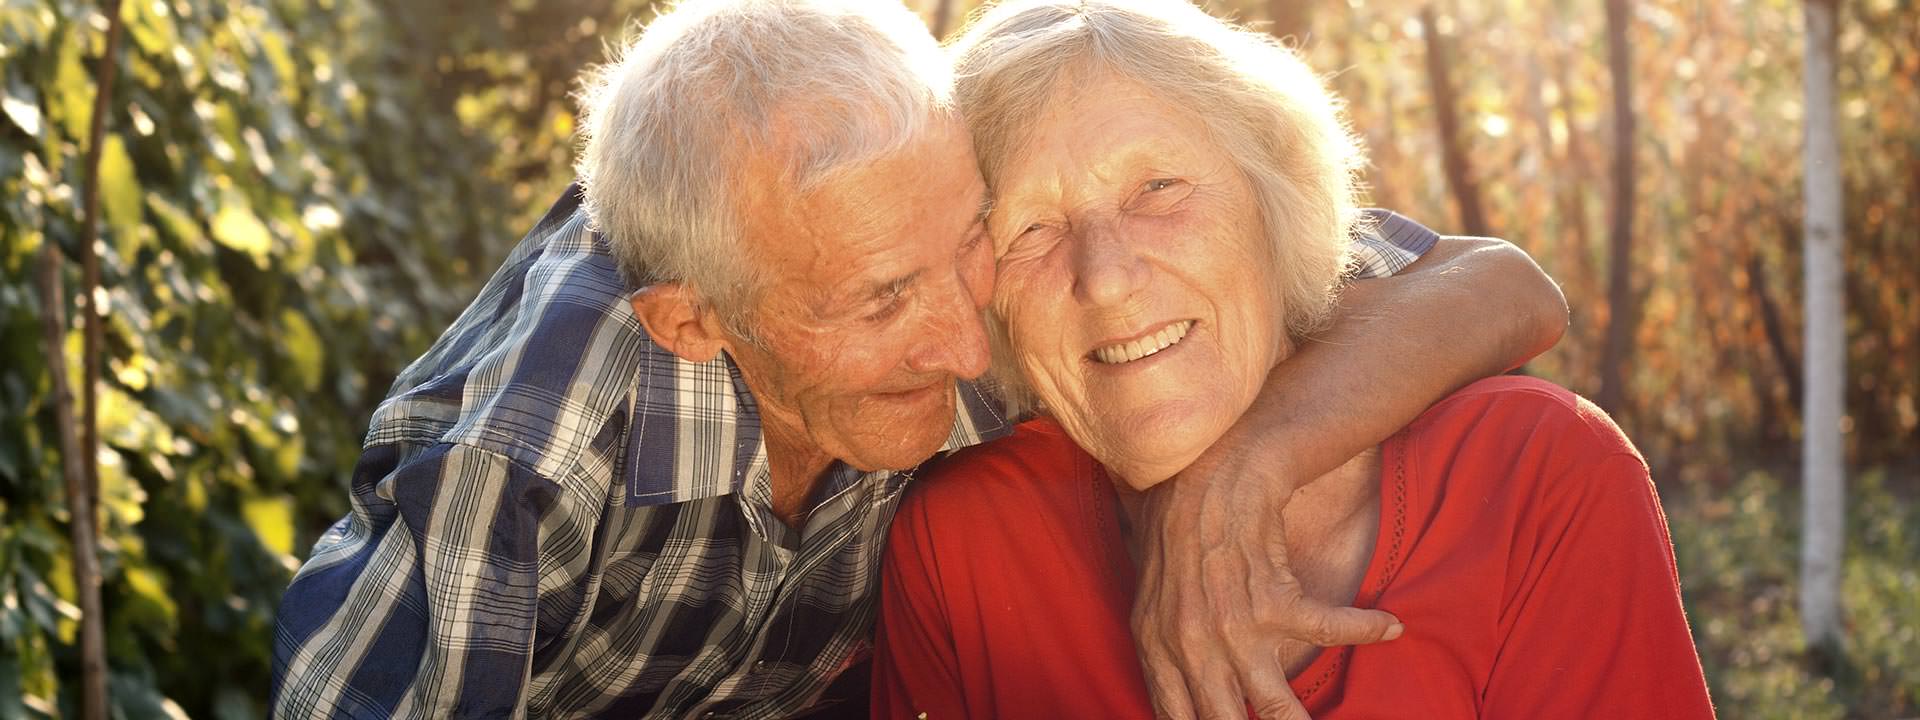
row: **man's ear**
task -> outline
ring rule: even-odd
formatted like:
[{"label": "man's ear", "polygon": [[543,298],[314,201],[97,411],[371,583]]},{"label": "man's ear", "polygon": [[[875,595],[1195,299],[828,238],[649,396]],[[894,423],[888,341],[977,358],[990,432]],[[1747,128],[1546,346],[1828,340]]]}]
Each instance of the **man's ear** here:
[{"label": "man's ear", "polygon": [[694,362],[710,362],[727,344],[719,319],[707,304],[700,302],[691,289],[679,283],[658,283],[635,292],[630,299],[634,313],[655,343],[682,358]]}]

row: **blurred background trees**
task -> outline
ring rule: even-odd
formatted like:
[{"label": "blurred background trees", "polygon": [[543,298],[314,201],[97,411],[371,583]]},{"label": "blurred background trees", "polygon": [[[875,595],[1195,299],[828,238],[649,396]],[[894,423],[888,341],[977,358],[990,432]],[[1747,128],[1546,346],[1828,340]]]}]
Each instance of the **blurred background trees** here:
[{"label": "blurred background trees", "polygon": [[[1692,620],[1723,717],[1909,717],[1920,713],[1920,408],[1920,252],[1920,88],[1920,14],[1911,0],[1859,0],[1838,4],[1833,87],[1846,280],[1841,455],[1852,479],[1841,577],[1842,651],[1830,669],[1808,664],[1797,605],[1804,342],[1802,134],[1806,120],[1801,3],[1789,0],[1619,1],[1625,84],[1610,77],[1609,0],[1223,0],[1212,5],[1293,38],[1342,95],[1372,154],[1371,199],[1450,233],[1479,225],[1526,248],[1564,285],[1575,314],[1567,339],[1529,369],[1588,394],[1619,387],[1614,413],[1646,451],[1667,500]],[[651,9],[649,0],[130,0],[102,162],[101,287],[91,293],[104,313],[98,503],[112,699],[119,717],[263,715],[274,605],[310,542],[345,511],[345,489],[368,416],[396,372],[427,345],[570,178],[574,78]],[[0,718],[77,714],[76,596],[47,364],[80,358],[78,262],[67,263],[69,334],[64,358],[48,358],[37,338],[44,311],[30,280],[44,244],[78,258],[81,166],[106,18],[80,0],[0,0],[0,580]],[[959,28],[970,0],[918,1],[931,27]],[[1618,354],[1603,351],[1614,314],[1636,306]],[[1633,171],[1621,187],[1610,174],[1618,150]],[[1634,245],[1624,265],[1611,250],[1622,232]],[[1610,299],[1609,272],[1627,270]]]}]

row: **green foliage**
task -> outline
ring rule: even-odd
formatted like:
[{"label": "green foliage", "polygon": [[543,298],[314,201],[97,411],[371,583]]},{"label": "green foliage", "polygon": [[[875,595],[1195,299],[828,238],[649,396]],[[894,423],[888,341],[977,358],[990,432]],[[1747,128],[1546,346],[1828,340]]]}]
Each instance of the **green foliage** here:
[{"label": "green foliage", "polygon": [[1797,609],[1799,495],[1771,474],[1754,470],[1730,487],[1714,488],[1705,482],[1692,484],[1684,497],[1671,498],[1667,506],[1689,616],[1719,715],[1731,718],[1906,718],[1920,709],[1920,574],[1912,559],[1920,556],[1920,504],[1889,489],[1884,469],[1855,477],[1849,489],[1848,559],[1843,584],[1844,612],[1848,620],[1846,644],[1837,658],[1818,658],[1805,647]]},{"label": "green foliage", "polygon": [[[595,17],[611,29],[644,2],[381,3],[370,0],[142,0],[121,5],[126,30],[101,165],[103,302],[105,309],[99,507],[113,702],[122,717],[252,717],[264,714],[274,607],[307,545],[347,508],[345,488],[369,414],[393,376],[443,328],[530,219],[565,185],[573,114],[566,85],[581,66],[602,59]],[[62,484],[34,275],[42,246],[52,242],[66,259],[67,288],[76,288],[83,157],[106,21],[94,4],[75,0],[0,0],[0,408],[0,718],[69,714],[74,707],[76,609]],[[79,347],[75,289],[65,356],[77,383]]]}]

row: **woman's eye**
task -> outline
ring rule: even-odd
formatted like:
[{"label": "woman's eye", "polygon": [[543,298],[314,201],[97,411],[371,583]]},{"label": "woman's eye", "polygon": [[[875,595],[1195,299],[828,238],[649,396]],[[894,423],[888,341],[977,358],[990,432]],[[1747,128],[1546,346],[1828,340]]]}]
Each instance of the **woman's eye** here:
[{"label": "woman's eye", "polygon": [[1058,237],[1054,227],[1043,221],[1029,223],[996,247],[996,260],[1003,260],[1009,257],[1027,256],[1040,251],[1050,245],[1051,238]]},{"label": "woman's eye", "polygon": [[1155,178],[1144,182],[1137,193],[1129,199],[1124,209],[1130,212],[1157,214],[1173,211],[1191,192],[1194,186],[1178,178]]}]

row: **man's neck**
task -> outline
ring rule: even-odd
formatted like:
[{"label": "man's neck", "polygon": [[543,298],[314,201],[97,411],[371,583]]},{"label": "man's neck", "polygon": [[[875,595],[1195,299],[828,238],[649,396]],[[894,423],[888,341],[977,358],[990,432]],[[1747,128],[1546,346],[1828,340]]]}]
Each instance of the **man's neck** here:
[{"label": "man's neck", "polygon": [[769,463],[773,513],[785,524],[796,529],[802,527],[811,508],[810,501],[835,459],[821,451],[802,433],[786,432],[776,424],[770,423],[763,427]]}]

